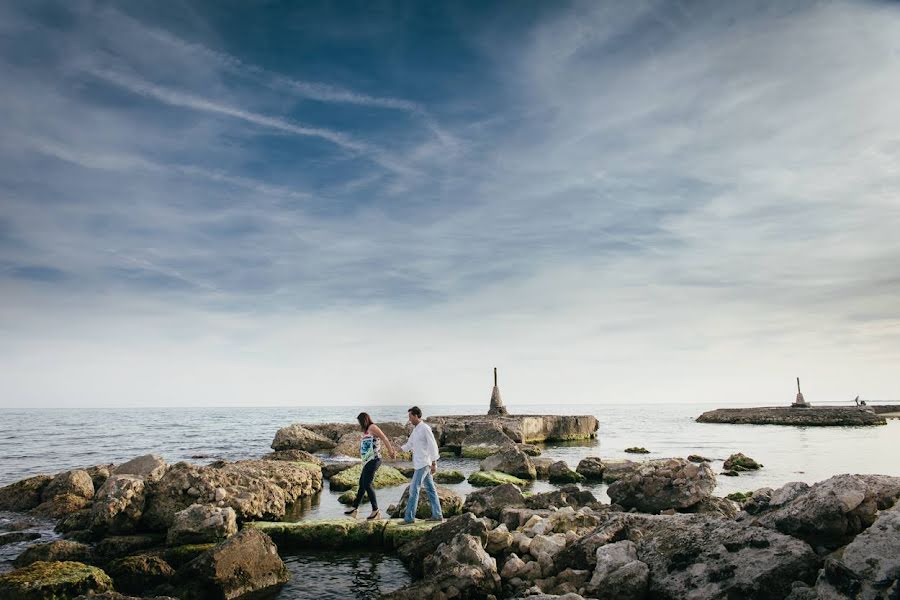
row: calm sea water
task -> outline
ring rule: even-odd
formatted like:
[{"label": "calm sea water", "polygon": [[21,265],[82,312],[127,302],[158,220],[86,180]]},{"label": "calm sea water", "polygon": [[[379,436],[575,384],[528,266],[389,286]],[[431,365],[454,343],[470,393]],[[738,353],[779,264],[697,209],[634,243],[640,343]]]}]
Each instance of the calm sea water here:
[{"label": "calm sea water", "polygon": [[[696,453],[714,459],[713,468],[721,471],[721,461],[734,452],[743,452],[766,465],[760,472],[718,478],[718,495],[798,481],[815,482],[840,473],[876,473],[900,476],[900,420],[890,420],[887,426],[863,428],[818,428],[700,424],[693,420],[713,404],[630,404],[622,405],[527,407],[510,406],[512,413],[595,414],[600,422],[599,439],[593,442],[545,446],[544,456],[565,460],[574,467],[583,456],[594,455],[609,458],[636,458],[623,452],[629,446],[644,446],[652,452],[644,458],[680,456]],[[2,409],[0,418],[0,486],[30,475],[125,460],[141,454],[158,453],[171,462],[182,460],[204,463],[220,458],[234,460],[261,456],[267,452],[276,429],[293,422],[352,422],[360,408],[353,407],[268,408]],[[401,587],[409,578],[396,559],[375,554],[343,555],[302,554],[285,560],[297,576],[278,596],[279,600],[377,597],[378,593]],[[290,517],[296,519],[338,516],[343,508],[327,488]],[[405,421],[405,407],[364,407],[378,421]],[[422,406],[428,415],[482,413],[486,406]],[[27,544],[0,546],[0,570],[9,569],[9,563]],[[475,460],[445,459],[440,467],[460,469],[467,474],[479,468]],[[403,487],[379,490],[379,503],[383,509],[400,498]],[[52,524],[38,523],[34,529],[42,534],[42,542],[52,537]],[[601,498],[606,498],[604,485],[587,486]],[[463,495],[471,490],[467,483],[450,486]],[[553,488],[545,482],[536,482],[535,492]],[[0,524],[17,516],[0,514]]]}]

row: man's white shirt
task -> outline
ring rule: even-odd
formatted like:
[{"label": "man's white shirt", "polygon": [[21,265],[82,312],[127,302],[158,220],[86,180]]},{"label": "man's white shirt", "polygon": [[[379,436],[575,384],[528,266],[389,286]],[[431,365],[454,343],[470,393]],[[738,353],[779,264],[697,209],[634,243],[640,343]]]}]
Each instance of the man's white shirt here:
[{"label": "man's white shirt", "polygon": [[416,470],[428,466],[439,458],[439,450],[435,439],[431,429],[424,421],[420,421],[414,428],[407,442],[401,446],[402,450],[407,451],[412,450],[413,456],[413,465]]}]

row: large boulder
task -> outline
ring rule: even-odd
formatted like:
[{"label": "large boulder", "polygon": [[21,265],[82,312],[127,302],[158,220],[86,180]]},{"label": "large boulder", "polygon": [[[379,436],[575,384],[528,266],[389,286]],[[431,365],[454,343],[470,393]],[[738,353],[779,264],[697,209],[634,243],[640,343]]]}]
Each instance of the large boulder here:
[{"label": "large boulder", "polygon": [[78,562],[71,561],[55,562],[43,562],[39,561],[22,568],[0,576],[0,598],[14,600],[54,600],[113,590],[113,582],[101,569]]},{"label": "large boulder", "polygon": [[93,498],[95,492],[92,479],[89,473],[84,470],[73,470],[60,473],[53,478],[42,491],[41,497],[43,502],[51,501],[54,497],[68,494],[81,497],[89,500]]},{"label": "large boulder", "polygon": [[[359,482],[359,478],[363,468],[363,464],[356,464],[348,469],[342,470],[331,478],[329,482],[331,491],[345,491],[357,487]],[[377,469],[373,483],[373,488],[378,489],[400,485],[406,483],[410,480],[398,470],[388,465],[382,465]]]},{"label": "large boulder", "polygon": [[490,487],[499,485],[508,484],[524,487],[528,482],[515,476],[497,471],[476,471],[471,474],[468,479],[469,484],[475,487]]},{"label": "large boulder", "polygon": [[262,457],[265,460],[275,460],[291,462],[297,462],[310,463],[322,467],[326,464],[322,459],[311,453],[303,450],[293,449],[289,450],[284,450],[274,451]]},{"label": "large boulder", "polygon": [[461,471],[455,470],[446,470],[444,471],[438,471],[434,474],[433,478],[436,483],[449,484],[456,484],[466,480],[466,478]]},{"label": "large boulder", "polygon": [[563,484],[570,483],[577,483],[583,480],[584,477],[571,469],[565,461],[557,461],[550,465],[548,472],[548,478],[550,482]]},{"label": "large boulder", "polygon": [[625,459],[608,459],[603,461],[603,466],[602,481],[609,484],[631,475],[640,467],[642,463],[637,462]]},{"label": "large boulder", "polygon": [[466,428],[467,432],[461,443],[461,456],[465,458],[485,458],[509,448],[515,448],[515,443],[503,430],[499,425],[488,423],[478,423]]},{"label": "large boulder", "polygon": [[499,471],[524,479],[535,479],[537,475],[535,468],[529,456],[516,447],[510,447],[496,454],[494,454],[482,460],[480,464],[481,471]]},{"label": "large boulder", "polygon": [[586,591],[594,598],[601,600],[642,600],[646,597],[649,581],[649,568],[647,564],[639,560],[635,544],[629,540],[623,540],[597,548],[596,556],[596,565],[590,581],[586,587]]},{"label": "large boulder", "polygon": [[653,513],[669,509],[686,509],[709,497],[716,483],[713,471],[705,464],[696,464],[680,458],[647,461],[629,476],[618,480],[608,488],[607,493],[612,501],[626,508],[634,508],[639,511]]},{"label": "large boulder", "polygon": [[63,493],[54,496],[48,500],[43,502],[31,511],[31,514],[40,517],[55,519],[60,519],[81,510],[90,505],[91,500],[83,496],[70,493]]},{"label": "large boulder", "polygon": [[583,476],[585,479],[593,481],[602,481],[604,466],[602,459],[598,457],[586,457],[579,462],[576,468],[576,472]]},{"label": "large boulder", "polygon": [[426,558],[433,554],[441,545],[451,540],[459,534],[466,534],[478,538],[482,544],[487,542],[488,528],[484,521],[465,511],[460,515],[451,518],[432,528],[426,533],[400,546],[397,551],[400,558],[415,576],[423,576],[423,564]]},{"label": "large boulder", "polygon": [[182,568],[178,573],[179,581],[186,582],[190,590],[198,595],[231,600],[248,594],[257,593],[286,583],[290,578],[290,574],[278,554],[276,546],[268,536],[257,529],[247,528],[228,540],[208,550]]},{"label": "large boulder", "polygon": [[358,430],[346,433],[339,438],[335,446],[331,451],[331,455],[336,457],[340,456],[354,458],[360,458],[360,446],[364,433]]},{"label": "large boulder", "polygon": [[84,469],[90,476],[92,480],[94,489],[95,491],[100,489],[107,479],[111,474],[116,465],[109,463],[111,464],[101,464],[88,467]]},{"label": "large boulder", "polygon": [[587,505],[593,507],[600,506],[595,496],[589,490],[581,490],[577,485],[567,485],[559,489],[530,496],[525,499],[525,506],[532,509],[547,509],[553,507],[558,508],[570,507],[577,509]]},{"label": "large boulder", "polygon": [[137,529],[144,512],[146,497],[144,479],[131,475],[112,475],[106,481],[97,494],[91,510],[91,529],[99,533],[111,533],[120,534],[133,532]]},{"label": "large boulder", "polygon": [[126,462],[113,469],[112,474],[121,475],[130,475],[141,478],[148,483],[155,482],[161,479],[168,467],[164,459],[158,455],[150,454],[137,457]]},{"label": "large boulder", "polygon": [[649,567],[649,597],[670,600],[695,597],[712,598],[740,598],[748,600],[766,600],[788,596],[795,581],[810,583],[815,579],[819,566],[819,558],[807,544],[794,538],[763,528],[745,525],[715,517],[677,514],[672,516],[640,516],[627,527],[628,539],[635,542],[639,559]]},{"label": "large boulder", "polygon": [[821,552],[837,549],[849,543],[861,532],[875,522],[879,509],[886,509],[894,505],[900,495],[900,477],[876,475],[838,475],[814,485],[805,490],[802,486],[792,486],[789,494],[772,493],[772,497],[784,496],[791,500],[777,504],[771,502],[763,508],[755,504],[751,507],[756,513],[753,523],[802,539]]},{"label": "large boulder", "polygon": [[[452,490],[438,484],[436,487],[441,507],[441,510],[444,517],[451,517],[461,513],[463,504],[463,497]],[[432,514],[430,502],[423,488],[420,492],[416,515],[417,518],[429,518]],[[403,517],[408,503],[410,492],[410,488],[408,485],[394,509],[390,512],[390,516],[397,518]]]},{"label": "large boulder", "polygon": [[531,462],[535,469],[537,479],[546,480],[549,478],[549,472],[550,466],[556,462],[554,459],[547,457],[531,457]]},{"label": "large boulder", "polygon": [[464,512],[471,513],[477,517],[487,517],[497,521],[505,507],[525,507],[525,499],[519,487],[512,484],[507,483],[471,492],[466,498],[463,508]]},{"label": "large boulder", "polygon": [[36,562],[73,561],[77,562],[88,563],[92,561],[92,551],[89,545],[73,541],[65,540],[56,540],[51,542],[33,545],[25,549],[13,562],[14,567],[24,567]]},{"label": "large boulder", "polygon": [[116,559],[106,566],[106,570],[112,579],[117,590],[129,593],[139,594],[168,582],[175,574],[173,568],[161,557],[149,554],[143,554]]},{"label": "large boulder", "polygon": [[0,510],[23,512],[37,507],[42,502],[42,492],[54,477],[46,475],[38,475],[15,482],[0,489]]},{"label": "large boulder", "polygon": [[425,560],[424,570],[428,574],[426,578],[381,597],[386,600],[419,600],[423,598],[449,598],[472,599],[492,597],[500,591],[500,577],[497,571],[496,561],[484,549],[482,540],[469,534],[458,534],[447,542],[440,545],[434,553]]},{"label": "large boulder", "polygon": [[816,583],[816,592],[820,600],[836,600],[850,597],[862,600],[875,600],[886,597],[893,598],[900,597],[900,523],[900,504],[896,504],[892,509],[881,511],[875,522],[867,529],[858,535],[855,540],[845,547],[840,559],[833,558],[828,560]]},{"label": "large boulder", "polygon": [[315,465],[294,462],[261,460],[245,460],[219,466],[198,466],[182,462],[172,466],[155,486],[148,498],[143,522],[148,528],[161,530],[168,529],[174,521],[174,514],[194,504],[206,504],[233,508],[239,521],[250,520],[280,520],[285,514],[288,507],[320,490],[322,486],[321,470]]},{"label": "large boulder", "polygon": [[325,436],[310,430],[299,424],[292,424],[292,425],[279,429],[276,434],[271,446],[272,450],[289,450],[294,449],[303,450],[309,452],[314,452],[325,449],[331,449],[335,447],[335,442]]},{"label": "large boulder", "polygon": [[167,544],[172,545],[199,544],[220,542],[237,533],[236,512],[230,507],[223,507],[195,504],[175,514],[174,521],[167,534]]}]

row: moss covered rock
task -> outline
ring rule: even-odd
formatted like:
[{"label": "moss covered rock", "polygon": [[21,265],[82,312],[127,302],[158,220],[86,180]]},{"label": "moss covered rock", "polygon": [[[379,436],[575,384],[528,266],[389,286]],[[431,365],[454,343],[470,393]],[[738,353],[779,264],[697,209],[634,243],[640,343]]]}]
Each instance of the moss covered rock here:
[{"label": "moss covered rock", "polygon": [[0,510],[17,511],[26,511],[36,507],[40,504],[42,500],[41,496],[43,491],[53,478],[47,475],[37,475],[19,481],[4,487],[0,488]]},{"label": "moss covered rock", "polygon": [[478,471],[473,473],[469,476],[468,481],[471,485],[478,487],[486,487],[510,483],[520,487],[526,485],[528,482],[512,475],[496,471]]},{"label": "moss covered rock", "polygon": [[170,547],[164,550],[162,555],[166,562],[170,564],[176,570],[215,546],[214,542],[205,544],[192,544]]},{"label": "moss covered rock", "polygon": [[738,472],[752,470],[757,470],[763,466],[753,459],[741,453],[736,453],[729,456],[723,464],[723,468],[726,470],[733,470]]},{"label": "moss covered rock", "polygon": [[175,574],[174,569],[161,557],[147,554],[126,557],[112,561],[106,569],[113,580],[116,588],[121,591],[138,594],[168,582]]},{"label": "moss covered rock", "polygon": [[455,470],[448,470],[446,471],[440,471],[436,472],[433,478],[436,483],[447,484],[453,484],[460,483],[466,479],[462,472]]},{"label": "moss covered rock", "polygon": [[39,561],[28,566],[0,576],[0,598],[7,598],[19,600],[60,600],[64,598],[73,598],[80,595],[113,590],[113,583],[109,576],[98,568],[74,561],[52,562]]},{"label": "moss covered rock", "polygon": [[281,549],[319,548],[334,549],[353,547],[359,548],[376,547],[382,544],[382,533],[386,522],[381,520],[370,521],[345,518],[337,519],[309,520],[290,523],[274,522],[257,522],[247,523],[245,527],[258,529],[268,534]]},{"label": "moss covered rock", "polygon": [[548,476],[550,482],[555,483],[577,483],[583,481],[585,477],[573,470],[563,461],[557,461],[550,466]]},{"label": "moss covered rock", "polygon": [[623,451],[627,453],[638,454],[649,454],[650,451],[643,447],[629,447]]},{"label": "moss covered rock", "polygon": [[414,523],[408,524],[404,523],[402,519],[386,521],[383,531],[383,548],[387,550],[396,549],[410,541],[418,539],[426,534],[440,523],[419,520]]},{"label": "moss covered rock", "polygon": [[39,561],[47,562],[60,561],[91,562],[92,558],[92,551],[89,545],[69,540],[57,540],[46,543],[33,545],[29,547],[12,562],[17,567],[24,567]]},{"label": "moss covered rock", "polygon": [[742,503],[750,499],[753,495],[752,490],[747,492],[737,492],[731,493],[726,496],[726,499],[739,503]]},{"label": "moss covered rock", "polygon": [[[361,463],[350,468],[340,472],[333,476],[330,481],[330,486],[333,491],[344,491],[352,489],[358,485],[359,479],[363,466]],[[408,478],[394,468],[383,464],[376,472],[375,478],[373,484],[376,489],[395,486],[408,483]]]}]

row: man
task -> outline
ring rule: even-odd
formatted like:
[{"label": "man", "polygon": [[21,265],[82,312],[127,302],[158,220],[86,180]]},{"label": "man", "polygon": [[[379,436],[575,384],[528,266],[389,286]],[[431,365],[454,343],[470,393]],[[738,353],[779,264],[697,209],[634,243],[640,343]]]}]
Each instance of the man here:
[{"label": "man", "polygon": [[408,440],[401,448],[405,451],[413,451],[413,465],[415,470],[410,487],[409,499],[404,516],[405,523],[413,523],[417,512],[420,488],[423,484],[427,493],[432,512],[431,521],[444,521],[437,492],[432,476],[436,471],[436,462],[439,457],[439,449],[433,433],[429,425],[422,421],[422,412],[416,405],[408,410],[409,423],[414,426]]}]

